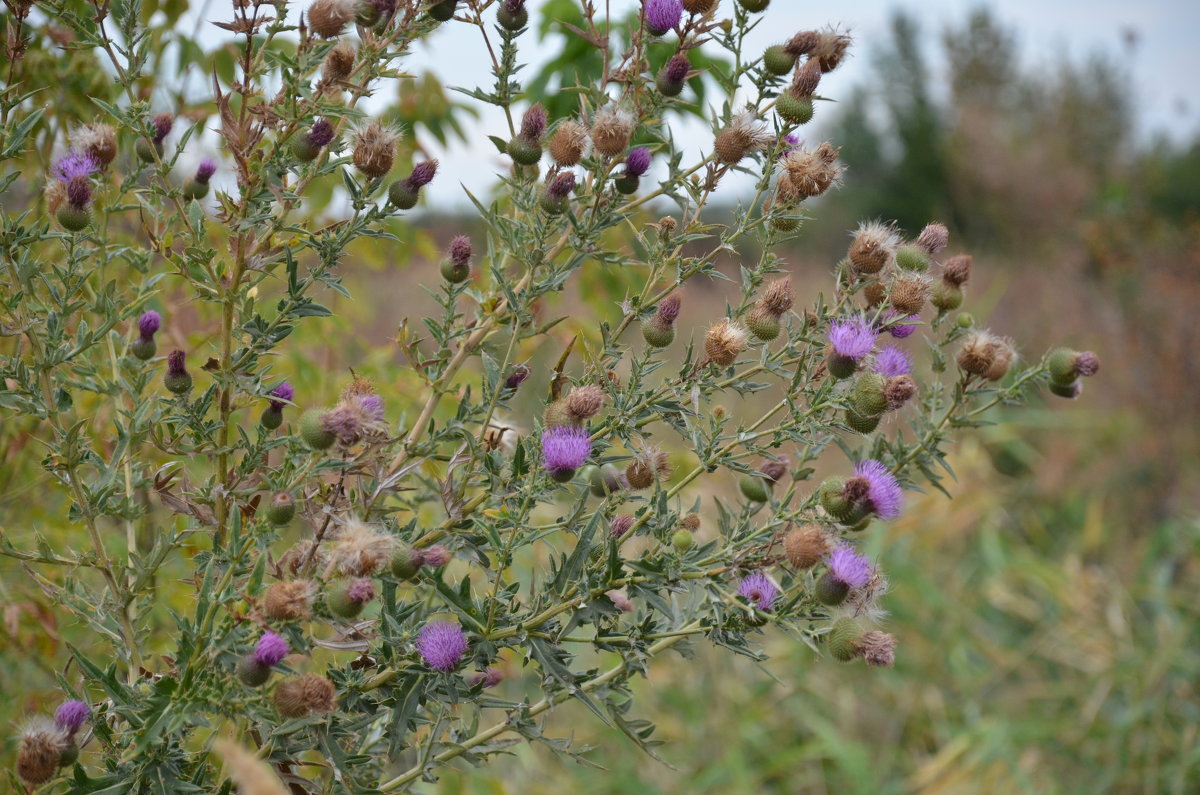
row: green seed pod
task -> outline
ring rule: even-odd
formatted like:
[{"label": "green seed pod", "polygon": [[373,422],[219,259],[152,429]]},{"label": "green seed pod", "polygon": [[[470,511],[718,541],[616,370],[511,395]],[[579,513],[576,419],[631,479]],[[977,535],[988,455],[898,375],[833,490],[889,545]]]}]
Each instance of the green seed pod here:
[{"label": "green seed pod", "polygon": [[626,195],[635,194],[639,186],[639,177],[626,174],[624,174],[614,179],[614,185],[619,193]]},{"label": "green seed pod", "polygon": [[1073,384],[1077,376],[1076,363],[1077,352],[1067,348],[1061,347],[1052,351],[1048,358],[1048,368],[1052,381],[1057,384],[1065,386]]},{"label": "green seed pod", "polygon": [[399,209],[404,210],[412,209],[417,203],[419,196],[418,191],[409,186],[405,180],[399,180],[392,183],[388,193],[390,203]]},{"label": "green seed pod", "polygon": [[56,217],[60,225],[65,229],[69,231],[76,232],[83,230],[90,224],[91,218],[90,211],[86,208],[76,208],[69,204],[63,204],[56,212]]},{"label": "green seed pod", "polygon": [[949,311],[958,308],[962,303],[964,298],[962,289],[943,280],[936,283],[933,288],[930,300],[934,307],[942,311]]},{"label": "green seed pod", "polygon": [[763,341],[769,341],[778,337],[781,328],[780,319],[762,307],[756,307],[749,314],[747,318],[747,326],[754,336]]},{"label": "green seed pod", "polygon": [[590,465],[585,468],[584,474],[593,495],[602,498],[606,497],[621,489],[621,472],[614,464],[606,464],[601,467]]},{"label": "green seed pod", "polygon": [[857,369],[857,361],[852,358],[842,356],[831,352],[827,358],[826,362],[827,370],[834,378],[843,379],[853,376]]},{"label": "green seed pod", "polygon": [[268,406],[263,412],[260,418],[260,423],[266,430],[274,430],[280,427],[283,417],[282,408],[276,408],[272,406]]},{"label": "green seed pod", "polygon": [[310,141],[307,133],[300,133],[292,139],[291,145],[293,156],[300,162],[310,162],[316,159],[319,153],[319,148],[313,145]]},{"label": "green seed pod", "polygon": [[502,2],[497,13],[497,21],[502,27],[511,32],[517,32],[525,28],[528,23],[529,17],[527,10],[523,5],[514,12],[509,10],[507,4]]},{"label": "green seed pod", "polygon": [[830,653],[835,659],[845,662],[852,660],[857,656],[857,645],[865,633],[862,627],[853,618],[841,618],[833,624],[828,637],[828,645]]},{"label": "green seed pod", "polygon": [[766,502],[770,496],[770,489],[767,479],[747,474],[739,478],[739,488],[744,497],[752,502],[759,503]]},{"label": "green seed pod", "polygon": [[450,259],[446,259],[441,263],[440,270],[441,274],[446,281],[455,284],[460,283],[470,276],[470,267],[469,263],[457,263]]},{"label": "green seed pod", "polygon": [[652,318],[651,320],[642,323],[641,328],[643,337],[647,343],[656,348],[664,348],[671,344],[675,337],[675,332],[673,326],[656,324]]},{"label": "green seed pod", "polygon": [[860,413],[855,408],[851,407],[846,409],[844,416],[844,423],[853,430],[859,433],[866,434],[874,432],[878,426],[881,418],[879,414],[867,416]]},{"label": "green seed pod", "polygon": [[239,659],[236,670],[238,678],[247,686],[256,687],[263,685],[270,678],[272,671],[271,667],[260,665],[253,656],[248,654]]},{"label": "green seed pod", "polygon": [[526,166],[536,165],[540,160],[542,155],[542,148],[537,144],[517,136],[510,141],[507,148],[508,153],[516,163]]},{"label": "green seed pod", "polygon": [[189,179],[183,186],[181,191],[184,199],[188,201],[204,198],[209,193],[209,184],[193,179]]},{"label": "green seed pod", "polygon": [[780,76],[788,74],[795,66],[797,58],[788,53],[783,45],[773,45],[764,52],[763,61],[764,67],[769,73]]},{"label": "green seed pod", "polygon": [[428,10],[429,16],[436,20],[444,22],[452,19],[456,10],[457,0],[444,0],[434,4]]},{"label": "green seed pod", "polygon": [[130,344],[129,349],[130,353],[136,358],[143,361],[153,358],[157,350],[155,339],[151,338],[149,339],[139,339]]},{"label": "green seed pod", "polygon": [[301,437],[310,448],[320,451],[328,449],[335,442],[335,435],[324,427],[325,409],[310,409],[300,417],[299,428]]},{"label": "green seed pod", "polygon": [[188,373],[184,372],[182,373],[168,373],[164,378],[164,384],[169,391],[177,395],[186,394],[192,387],[193,381],[192,376]]},{"label": "green seed pod", "polygon": [[276,493],[272,498],[266,512],[266,517],[273,526],[284,526],[291,522],[296,512],[295,502],[289,493],[280,491]]},{"label": "green seed pod", "polygon": [[673,533],[671,543],[676,550],[681,553],[685,552],[694,545],[694,537],[688,530],[680,529]]},{"label": "green seed pod", "polygon": [[74,764],[78,760],[79,754],[79,747],[70,739],[60,752],[58,763],[60,767],[67,767]]},{"label": "green seed pod", "polygon": [[964,329],[971,328],[974,324],[974,318],[970,313],[962,312],[956,316],[956,324],[959,328]]},{"label": "green seed pod", "polygon": [[138,138],[135,144],[135,151],[139,159],[147,163],[154,163],[156,155],[161,157],[163,150],[162,143],[155,143],[148,139],[144,138]]},{"label": "green seed pod", "polygon": [[1074,381],[1069,384],[1061,384],[1055,381],[1051,380],[1049,384],[1049,391],[1054,395],[1068,399],[1073,399],[1077,398],[1082,389],[1078,380]]},{"label": "green seed pod", "polygon": [[814,116],[814,106],[811,98],[797,96],[789,89],[781,93],[776,100],[775,110],[779,116],[791,124],[800,125],[808,123]]},{"label": "green seed pod", "polygon": [[402,580],[412,580],[418,573],[423,563],[421,554],[408,545],[400,545],[393,555],[391,562],[391,570],[394,576]]},{"label": "green seed pod", "polygon": [[847,584],[834,578],[829,572],[825,572],[816,582],[814,590],[814,596],[820,603],[829,606],[841,605],[845,600],[850,590]]},{"label": "green seed pod", "polygon": [[915,245],[906,245],[896,250],[895,259],[897,266],[905,270],[917,272],[926,272],[930,266],[930,261],[924,250]]},{"label": "green seed pod", "polygon": [[840,520],[851,515],[854,509],[853,504],[843,496],[845,480],[835,477],[824,481],[819,488],[818,493],[820,503],[825,510],[833,517]]},{"label": "green seed pod", "polygon": [[854,407],[859,414],[865,416],[877,416],[881,414],[887,409],[888,403],[884,392],[885,380],[879,373],[863,373],[856,378],[852,396]]}]

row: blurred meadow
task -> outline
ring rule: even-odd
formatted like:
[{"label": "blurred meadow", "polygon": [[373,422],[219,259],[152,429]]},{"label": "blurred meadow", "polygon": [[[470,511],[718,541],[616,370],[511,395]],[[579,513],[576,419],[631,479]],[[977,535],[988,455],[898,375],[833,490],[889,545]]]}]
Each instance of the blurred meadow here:
[{"label": "blurred meadow", "polygon": [[[799,305],[816,298],[860,218],[894,219],[912,233],[932,218],[950,226],[953,250],[973,253],[976,265],[965,306],[979,325],[1020,336],[1031,358],[1056,343],[1097,351],[1104,366],[1076,403],[1051,398],[1008,416],[1005,428],[968,431],[954,449],[949,494],[916,495],[903,520],[867,530],[866,547],[891,578],[888,630],[900,640],[894,670],[838,665],[774,633],[759,636],[772,658],[762,665],[692,643],[688,666],[653,665],[635,710],[656,717],[659,762],[570,702],[550,714],[547,731],[595,746],[583,763],[526,745],[513,745],[510,758],[477,770],[464,765],[420,791],[475,794],[606,793],[1186,793],[1200,791],[1200,324],[1200,131],[1167,139],[1138,128],[1137,95],[1122,64],[1136,44],[1034,66],[1019,55],[1020,34],[999,15],[979,10],[935,31],[902,14],[892,17],[886,37],[856,42],[861,79],[823,119],[822,135],[843,148],[844,186],[812,207],[814,219],[781,255],[797,284]],[[335,316],[297,330],[278,366],[303,394],[333,396],[351,364],[399,404],[414,400],[396,329],[434,304],[414,285],[434,282],[437,255],[451,235],[471,228],[470,215],[431,210],[396,232],[406,243],[392,248],[361,240],[341,271],[353,298],[325,296]],[[10,725],[51,698],[60,674],[46,664],[65,643],[87,643],[55,617],[20,562],[0,557],[0,724]],[[0,431],[0,528],[27,548],[35,531],[57,544],[74,532],[60,496],[42,472],[33,420],[6,419]],[[580,283],[541,308],[547,320],[564,315],[554,348],[525,351],[535,372],[548,370],[572,335],[597,336],[570,316],[575,305],[612,318],[634,277],[589,264]],[[423,136],[452,140],[472,125],[437,81],[413,81],[394,113],[410,125],[412,149]],[[684,291],[694,336],[737,295],[737,283],[714,281]],[[513,425],[530,427],[550,376],[534,376],[514,406]],[[510,661],[502,696],[520,699],[523,691],[519,661]],[[173,518],[154,508],[141,531]],[[672,209],[660,204],[645,215],[649,223]],[[0,760],[9,765],[11,746],[0,743]],[[715,495],[695,492],[706,508]]]}]

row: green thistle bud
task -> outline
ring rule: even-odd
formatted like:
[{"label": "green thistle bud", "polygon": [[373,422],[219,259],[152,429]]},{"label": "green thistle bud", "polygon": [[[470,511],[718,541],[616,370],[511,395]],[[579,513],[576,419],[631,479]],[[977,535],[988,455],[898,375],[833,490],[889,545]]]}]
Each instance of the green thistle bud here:
[{"label": "green thistle bud", "polygon": [[400,545],[392,557],[391,568],[393,575],[402,580],[413,580],[423,564],[421,553],[407,545]]},{"label": "green thistle bud", "polygon": [[820,503],[828,514],[838,520],[844,522],[852,518],[856,511],[854,503],[846,498],[844,494],[846,484],[842,478],[834,477],[824,481],[819,488],[818,495]]},{"label": "green thistle bud", "polygon": [[853,376],[857,369],[857,361],[852,358],[844,356],[831,352],[826,361],[826,366],[828,371],[834,378],[843,379]]},{"label": "green thistle bud", "polygon": [[860,414],[855,408],[851,407],[846,409],[844,416],[844,423],[853,430],[859,433],[866,434],[874,432],[878,426],[882,415],[881,414],[869,415]]},{"label": "green thistle bud", "polygon": [[590,465],[584,468],[585,479],[589,484],[592,495],[602,498],[606,497],[615,492],[620,490],[622,486],[620,470],[614,464],[605,464],[600,467]]},{"label": "green thistle bud", "polygon": [[129,349],[132,355],[142,361],[146,361],[154,357],[157,351],[156,341],[151,337],[150,339],[139,339],[130,344]]},{"label": "green thistle bud", "polygon": [[814,105],[811,98],[797,96],[789,89],[781,93],[776,100],[775,110],[779,116],[791,124],[800,125],[808,123],[814,116]]},{"label": "green thistle bud", "polygon": [[543,415],[543,420],[544,426],[548,428],[558,426],[577,424],[568,409],[567,402],[563,397],[547,405]]},{"label": "green thistle bud", "polygon": [[536,165],[540,160],[542,155],[542,147],[535,142],[517,136],[510,141],[507,148],[508,153],[516,163],[526,166]]},{"label": "green thistle bud", "polygon": [[181,190],[183,198],[188,201],[204,198],[209,193],[209,184],[195,179],[189,179],[183,186]]},{"label": "green thistle bud", "polygon": [[739,0],[739,3],[748,11],[756,13],[763,11],[768,7],[770,0]]},{"label": "green thistle bud", "polygon": [[915,245],[906,245],[896,250],[895,259],[897,266],[905,270],[916,272],[926,272],[930,266],[930,261],[924,250]]},{"label": "green thistle bud", "polygon": [[1054,395],[1068,399],[1076,399],[1081,391],[1081,383],[1077,380],[1067,384],[1062,384],[1052,379],[1049,384],[1049,391]]},{"label": "green thistle bud", "polygon": [[862,627],[853,618],[842,618],[834,623],[828,637],[829,651],[834,658],[840,661],[846,662],[855,658],[858,653],[857,645],[865,633]]},{"label": "green thistle bud", "polygon": [[1076,359],[1077,353],[1073,350],[1060,347],[1051,352],[1048,358],[1048,368],[1052,382],[1063,386],[1072,385],[1077,378],[1076,365]]},{"label": "green thistle bud", "polygon": [[428,10],[429,16],[436,20],[444,22],[452,19],[456,10],[457,0],[444,0],[434,4]]},{"label": "green thistle bud", "polygon": [[763,341],[769,341],[775,339],[780,333],[781,325],[778,316],[774,315],[764,307],[756,306],[749,314],[747,318],[747,326],[754,336]]},{"label": "green thistle bud", "polygon": [[315,160],[319,154],[320,148],[314,145],[310,140],[308,135],[303,133],[293,137],[291,144],[292,152],[297,161],[306,163]]},{"label": "green thistle bud", "polygon": [[547,214],[556,215],[563,213],[569,208],[569,199],[566,197],[558,197],[548,192],[543,191],[539,199],[539,203],[541,207]]},{"label": "green thistle bud", "polygon": [[673,533],[671,543],[676,550],[681,553],[685,552],[694,545],[694,538],[692,533],[684,529],[679,529]]},{"label": "green thistle bud", "polygon": [[971,328],[974,324],[974,318],[970,313],[962,312],[956,316],[956,324],[959,328],[964,329]]},{"label": "green thistle bud", "polygon": [[333,615],[347,619],[354,618],[361,614],[365,606],[365,602],[359,599],[353,598],[351,594],[351,588],[357,584],[355,580],[343,579],[331,583],[325,597],[326,606]]},{"label": "green thistle bud", "polygon": [[516,32],[522,30],[528,24],[529,16],[527,9],[522,5],[513,10],[508,3],[502,2],[497,13],[497,21],[502,27],[511,32]]},{"label": "green thistle bud", "polygon": [[454,284],[460,283],[466,279],[470,274],[470,264],[457,262],[450,259],[446,259],[441,263],[440,270],[442,277],[447,281]]},{"label": "green thistle bud", "polygon": [[752,475],[746,474],[739,479],[739,488],[744,497],[752,502],[759,503],[766,502],[770,496],[770,488],[766,479]]},{"label": "green thistle bud", "polygon": [[404,210],[412,209],[417,203],[419,196],[418,190],[409,185],[406,180],[399,180],[392,183],[388,193],[390,202],[399,209]]},{"label": "green thistle bud", "polygon": [[651,319],[642,323],[641,328],[643,337],[647,343],[654,347],[661,348],[666,347],[672,343],[675,337],[675,332],[673,326],[660,324]]},{"label": "green thistle bud", "polygon": [[67,744],[60,751],[58,763],[60,767],[67,767],[74,764],[78,760],[79,754],[79,749],[73,740],[68,740]]},{"label": "green thistle bud", "polygon": [[826,572],[817,580],[814,590],[814,596],[821,604],[829,606],[837,606],[844,602],[850,590],[847,584],[833,577],[831,573]]},{"label": "green thistle bud", "polygon": [[327,450],[335,441],[335,435],[324,426],[325,409],[310,409],[301,416],[299,423],[300,435],[307,445],[314,450]]},{"label": "green thistle bud", "polygon": [[265,409],[260,417],[260,423],[266,430],[274,430],[280,427],[283,417],[282,410],[270,406]]},{"label": "green thistle bud", "polygon": [[[781,232],[792,232],[799,228],[801,218],[794,215],[773,214],[770,221],[772,228]],[[788,207],[786,211],[790,212],[792,208]]]},{"label": "green thistle bud", "polygon": [[76,207],[68,203],[61,206],[56,212],[56,217],[60,225],[65,229],[69,231],[76,232],[83,230],[90,224],[91,218],[90,210],[86,207],[82,208]]},{"label": "green thistle bud", "polygon": [[875,416],[881,414],[887,409],[888,403],[884,390],[886,382],[882,375],[875,373],[862,373],[855,381],[853,392],[853,399],[854,407],[861,416]]},{"label": "green thistle bud", "polygon": [[934,307],[942,311],[957,309],[962,304],[964,296],[961,288],[943,280],[934,285],[930,300]]},{"label": "green thistle bud", "polygon": [[289,493],[280,491],[274,494],[266,512],[266,517],[273,526],[284,526],[291,522],[296,512],[295,502]]},{"label": "green thistle bud", "polygon": [[770,47],[764,52],[763,61],[764,68],[772,74],[780,76],[788,74],[795,66],[797,58],[788,53],[783,45],[775,45]]},{"label": "green thistle bud", "polygon": [[638,190],[639,184],[639,177],[627,174],[623,174],[614,180],[614,185],[619,193],[626,195],[634,194]]},{"label": "green thistle bud", "polygon": [[257,687],[263,685],[270,678],[272,671],[271,667],[258,664],[252,655],[246,655],[239,659],[236,671],[238,678],[246,685],[250,687]]},{"label": "green thistle bud", "polygon": [[145,138],[138,138],[135,144],[135,151],[138,157],[144,162],[149,163],[153,163],[157,156],[161,157],[163,150],[162,144],[153,142]]}]

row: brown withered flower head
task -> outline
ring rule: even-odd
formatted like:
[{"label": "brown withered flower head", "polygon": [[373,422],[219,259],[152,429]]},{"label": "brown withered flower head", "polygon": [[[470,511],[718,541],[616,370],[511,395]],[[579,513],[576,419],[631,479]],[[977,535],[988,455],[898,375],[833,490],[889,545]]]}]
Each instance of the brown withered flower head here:
[{"label": "brown withered flower head", "polygon": [[719,366],[724,367],[731,365],[744,350],[748,347],[749,339],[746,329],[726,317],[710,328],[705,339],[705,351],[709,360]]},{"label": "brown withered flower head", "polygon": [[371,178],[376,179],[386,176],[393,166],[397,136],[385,128],[377,119],[372,119],[353,133],[353,163],[362,173]]}]

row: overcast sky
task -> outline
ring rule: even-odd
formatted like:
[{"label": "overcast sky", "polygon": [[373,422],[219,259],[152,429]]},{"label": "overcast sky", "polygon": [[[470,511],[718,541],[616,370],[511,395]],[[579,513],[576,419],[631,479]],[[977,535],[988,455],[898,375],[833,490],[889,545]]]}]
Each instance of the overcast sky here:
[{"label": "overcast sky", "polygon": [[[865,77],[873,44],[887,42],[889,18],[896,9],[904,9],[918,19],[927,35],[938,35],[947,25],[959,24],[975,7],[987,6],[1003,24],[1017,30],[1022,57],[1027,62],[1050,62],[1063,53],[1078,58],[1097,51],[1122,53],[1124,31],[1135,30],[1139,41],[1129,68],[1138,93],[1133,104],[1138,109],[1141,135],[1165,132],[1178,139],[1192,135],[1200,125],[1200,0],[994,0],[990,3],[959,0],[843,0],[822,4],[805,0],[774,0],[767,12],[767,22],[754,31],[749,43],[756,53],[802,29],[837,23],[853,31],[857,56],[821,83],[822,93],[836,98]],[[440,205],[465,201],[459,183],[484,194],[495,173],[505,167],[485,135],[506,133],[498,109],[484,105],[470,145],[455,142],[445,151],[434,150],[441,160],[443,169],[427,196]],[[408,73],[436,72],[445,85],[490,86],[490,63],[476,27],[452,21],[439,29],[402,64]],[[203,38],[214,43],[227,35],[205,23],[230,18],[230,0],[199,3],[186,24],[208,32]],[[685,161],[694,160],[709,143],[710,134],[695,123],[675,135],[688,152]],[[527,32],[520,56],[527,66],[526,75],[557,50],[557,45],[533,46],[533,34]],[[614,15],[637,6],[641,0],[611,0]],[[546,0],[528,0],[534,19]],[[378,99],[385,102],[395,93],[384,89]],[[293,4],[293,15],[308,4]],[[720,0],[722,6],[732,8],[733,0]],[[207,21],[196,18],[206,11]]]}]

